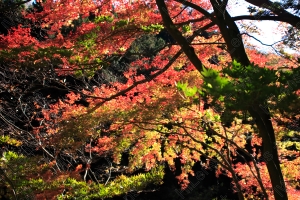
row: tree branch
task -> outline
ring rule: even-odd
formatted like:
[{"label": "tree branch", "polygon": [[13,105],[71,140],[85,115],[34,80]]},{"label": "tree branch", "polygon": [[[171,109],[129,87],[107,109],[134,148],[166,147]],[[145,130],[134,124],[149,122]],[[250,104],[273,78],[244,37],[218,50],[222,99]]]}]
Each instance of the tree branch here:
[{"label": "tree branch", "polygon": [[137,86],[144,83],[148,82],[152,80],[166,71],[175,61],[183,52],[182,50],[181,50],[176,53],[176,54],[169,62],[164,68],[152,75],[147,78],[144,79],[136,82],[127,88],[107,98],[103,98],[103,101],[99,103],[96,104],[93,108],[88,111],[88,115],[89,114],[93,112],[99,108],[106,102],[116,98],[125,94]]},{"label": "tree branch", "polygon": [[288,22],[286,19],[279,16],[261,16],[245,15],[242,15],[233,17],[232,18],[233,21],[244,20],[257,20],[255,21],[262,20],[266,20],[279,21],[289,23],[289,19]]},{"label": "tree branch", "polygon": [[288,12],[282,7],[280,7],[276,4],[268,0],[246,0],[246,2],[247,2],[258,7],[267,9],[271,11],[278,16],[281,20],[278,21],[280,21],[288,23],[294,27],[298,29],[300,28],[300,18]]},{"label": "tree branch", "polygon": [[200,73],[203,71],[203,67],[204,67],[202,63],[199,59],[195,53],[194,48],[190,46],[189,41],[187,41],[185,37],[182,36],[181,32],[177,30],[169,14],[165,3],[164,0],[156,0],[157,5],[161,14],[163,21],[164,24],[166,28],[170,34],[182,48],[182,49],[186,55]]}]

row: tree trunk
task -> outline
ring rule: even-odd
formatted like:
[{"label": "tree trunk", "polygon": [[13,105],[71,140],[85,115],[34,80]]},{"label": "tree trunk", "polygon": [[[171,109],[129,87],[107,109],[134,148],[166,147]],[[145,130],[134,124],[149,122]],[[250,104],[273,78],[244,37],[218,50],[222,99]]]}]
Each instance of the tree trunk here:
[{"label": "tree trunk", "polygon": [[279,158],[277,150],[275,134],[274,131],[269,113],[266,113],[270,110],[264,110],[260,107],[259,107],[257,102],[256,104],[249,108],[248,110],[252,117],[254,118],[259,131],[259,133],[263,140],[263,144],[262,157],[263,161],[266,162],[267,167],[271,181],[274,192],[274,196],[276,200],[287,200],[288,198],[283,177],[280,166]]}]

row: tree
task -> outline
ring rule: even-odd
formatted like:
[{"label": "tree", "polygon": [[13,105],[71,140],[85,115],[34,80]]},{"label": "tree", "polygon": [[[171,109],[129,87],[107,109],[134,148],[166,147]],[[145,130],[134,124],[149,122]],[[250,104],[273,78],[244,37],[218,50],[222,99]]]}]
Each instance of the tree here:
[{"label": "tree", "polygon": [[[48,39],[40,41],[34,40],[27,27],[18,26],[1,39],[7,46],[2,46],[0,57],[5,73],[2,77],[6,84],[2,87],[10,88],[7,96],[12,95],[16,100],[10,102],[20,108],[22,122],[26,121],[28,128],[23,137],[25,127],[20,127],[7,115],[1,115],[3,120],[20,135],[9,134],[1,139],[3,145],[12,145],[18,148],[30,147],[34,155],[43,153],[45,159],[41,165],[35,165],[33,160],[28,160],[25,166],[34,166],[36,173],[28,173],[21,162],[20,174],[28,174],[19,183],[5,184],[18,195],[24,195],[14,190],[20,191],[27,185],[31,185],[37,196],[58,196],[68,198],[104,198],[128,192],[133,189],[142,190],[149,183],[160,183],[165,165],[173,170],[180,168],[181,172],[177,177],[183,188],[187,188],[189,183],[189,174],[194,174],[200,181],[209,169],[219,176],[226,176],[232,179],[239,198],[243,199],[246,192],[255,195],[271,196],[273,187],[275,199],[287,199],[287,193],[291,191],[291,184],[286,185],[281,171],[274,129],[275,122],[270,117],[281,112],[292,112],[288,102],[298,102],[298,96],[295,92],[299,89],[298,77],[299,73],[297,68],[284,72],[277,72],[264,66],[269,58],[254,51],[245,49],[242,36],[235,22],[242,19],[258,19],[254,16],[231,17],[226,9],[227,1],[194,2],[166,1],[157,0],[145,3],[135,2],[121,4],[116,6],[110,0],[97,3],[77,1],[47,1],[40,3],[43,8],[40,12],[25,13],[24,17],[33,21],[38,21],[41,27],[47,30]],[[271,5],[270,11],[259,19],[274,19],[295,25],[295,21],[289,19],[290,14],[274,3],[264,0],[265,4],[249,1],[254,5],[269,9],[266,5]],[[9,166],[25,158],[7,151],[1,166],[8,175],[8,180],[16,178],[9,171]],[[198,173],[193,170],[194,164],[200,162],[201,156],[206,170]],[[26,113],[25,99],[34,96],[30,114]],[[78,26],[73,32],[63,31],[66,26],[75,26],[76,20],[81,21]],[[283,62],[293,63],[274,56],[279,68]],[[95,167],[102,158],[102,168],[97,175]],[[218,55],[218,65],[212,65],[211,58]],[[80,20],[91,15],[95,15],[91,21]],[[142,169],[144,173],[134,176],[129,175]],[[121,176],[113,179],[111,175],[113,171]],[[251,190],[252,185],[260,189],[255,192]],[[248,174],[243,174],[248,166],[250,170]],[[129,163],[123,165],[126,155]],[[20,77],[26,77],[25,83],[21,81]],[[240,184],[241,181],[248,181],[247,185]],[[8,110],[10,106],[6,104],[2,106]],[[272,184],[268,183],[268,172]],[[95,77],[101,77],[104,81],[100,81]],[[84,106],[77,102],[86,102]],[[90,179],[94,183],[85,183]],[[191,8],[199,13],[191,12]],[[299,159],[294,161],[296,166]],[[214,12],[207,12],[212,8]],[[56,177],[52,176],[55,171]]]},{"label": "tree", "polygon": [[[282,175],[280,169],[277,150],[276,146],[275,134],[272,125],[268,108],[266,108],[267,112],[264,112],[260,107],[260,103],[259,101],[249,106],[248,111],[252,117],[256,119],[256,124],[263,139],[263,154],[268,153],[272,154],[273,162],[266,163],[270,174],[271,179],[274,190],[275,190],[276,186],[283,186],[283,193],[274,191],[275,199],[287,199],[287,196]],[[214,1],[210,1],[214,10],[215,18],[211,15],[200,8],[195,9],[211,18],[211,20],[217,24],[222,34],[227,45],[228,51],[230,52],[232,60],[235,60],[240,63],[245,67],[251,65],[248,57],[241,42],[242,40],[240,32],[234,21],[230,16],[226,8],[228,1],[220,2]],[[170,33],[177,42],[182,45],[184,51],[191,61],[200,72],[204,71],[203,65],[187,42],[183,39],[179,31],[174,29],[174,25],[171,19],[166,12],[167,8],[164,2],[157,0],[157,4],[163,17],[164,23]],[[270,6],[271,11],[283,18],[287,16],[294,18],[298,20],[299,18],[290,14],[278,5],[269,1],[261,2],[247,1],[257,6],[262,7]],[[241,44],[236,45],[232,42],[235,38]],[[296,26],[295,21],[288,21],[291,25]],[[196,8],[196,4],[189,4],[195,8]],[[244,197],[240,197],[241,200]]]}]

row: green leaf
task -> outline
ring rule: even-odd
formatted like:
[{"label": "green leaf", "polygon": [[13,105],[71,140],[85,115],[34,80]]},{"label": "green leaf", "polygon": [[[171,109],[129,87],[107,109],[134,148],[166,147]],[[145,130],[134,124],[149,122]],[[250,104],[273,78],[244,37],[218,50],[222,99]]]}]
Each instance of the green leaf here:
[{"label": "green leaf", "polygon": [[188,83],[184,83],[178,82],[176,84],[177,88],[179,91],[183,91],[186,90],[186,89],[188,85]]},{"label": "green leaf", "polygon": [[196,94],[198,89],[197,88],[195,85],[193,88],[186,88],[186,90],[184,92],[187,97],[192,97]]}]

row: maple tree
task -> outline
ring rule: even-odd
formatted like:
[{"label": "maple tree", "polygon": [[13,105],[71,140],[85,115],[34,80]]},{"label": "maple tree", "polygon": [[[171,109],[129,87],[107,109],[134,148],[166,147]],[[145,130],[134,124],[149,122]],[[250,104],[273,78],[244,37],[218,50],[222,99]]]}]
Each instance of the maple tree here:
[{"label": "maple tree", "polygon": [[[25,19],[38,26],[44,33],[41,40],[32,31],[33,27],[19,25],[10,29],[6,35],[1,35],[1,51],[0,58],[7,84],[2,87],[15,96],[24,92],[10,103],[16,103],[27,125],[21,128],[13,124],[9,115],[1,114],[1,119],[12,127],[3,134],[0,143],[16,149],[31,146],[41,152],[33,158],[24,156],[5,150],[0,166],[5,175],[6,184],[13,192],[10,197],[33,195],[40,199],[53,198],[67,199],[76,198],[96,199],[110,197],[144,189],[150,183],[160,184],[166,167],[174,171],[179,167],[182,172],[176,177],[183,190],[189,188],[190,174],[202,181],[209,171],[214,171],[216,175],[229,177],[238,199],[250,198],[285,199],[299,196],[299,148],[297,143],[283,142],[276,146],[279,139],[296,134],[279,125],[290,121],[289,116],[297,116],[298,110],[294,107],[298,104],[299,75],[298,64],[293,55],[283,57],[272,55],[263,55],[245,48],[242,35],[235,21],[244,19],[275,20],[285,22],[296,28],[295,20],[290,20],[290,14],[282,11],[295,6],[291,5],[282,8],[269,1],[247,1],[253,5],[272,11],[258,16],[255,9],[252,16],[231,17],[227,10],[227,1],[165,1],[159,0],[142,2],[112,1],[74,1],[64,0],[38,2],[40,9],[34,9],[29,12],[22,11]],[[104,157],[109,166],[95,174],[97,159]],[[25,102],[30,97],[32,113],[27,114]],[[282,71],[276,70],[287,63],[295,68]],[[118,174],[117,178],[110,180],[113,169]],[[289,154],[295,157],[291,160],[280,159]],[[201,172],[192,168],[202,162]],[[294,151],[287,151],[286,145],[294,146]],[[144,173],[129,176],[142,168]],[[123,166],[125,153],[129,162]],[[54,102],[48,103],[54,98],[54,94],[59,95]],[[19,81],[20,77],[26,77],[26,81]],[[299,20],[296,14],[291,18]],[[9,108],[4,105],[5,113]],[[22,85],[29,85],[25,90]],[[289,166],[291,170],[287,170],[285,165]],[[289,39],[296,35],[290,34]]]}]

